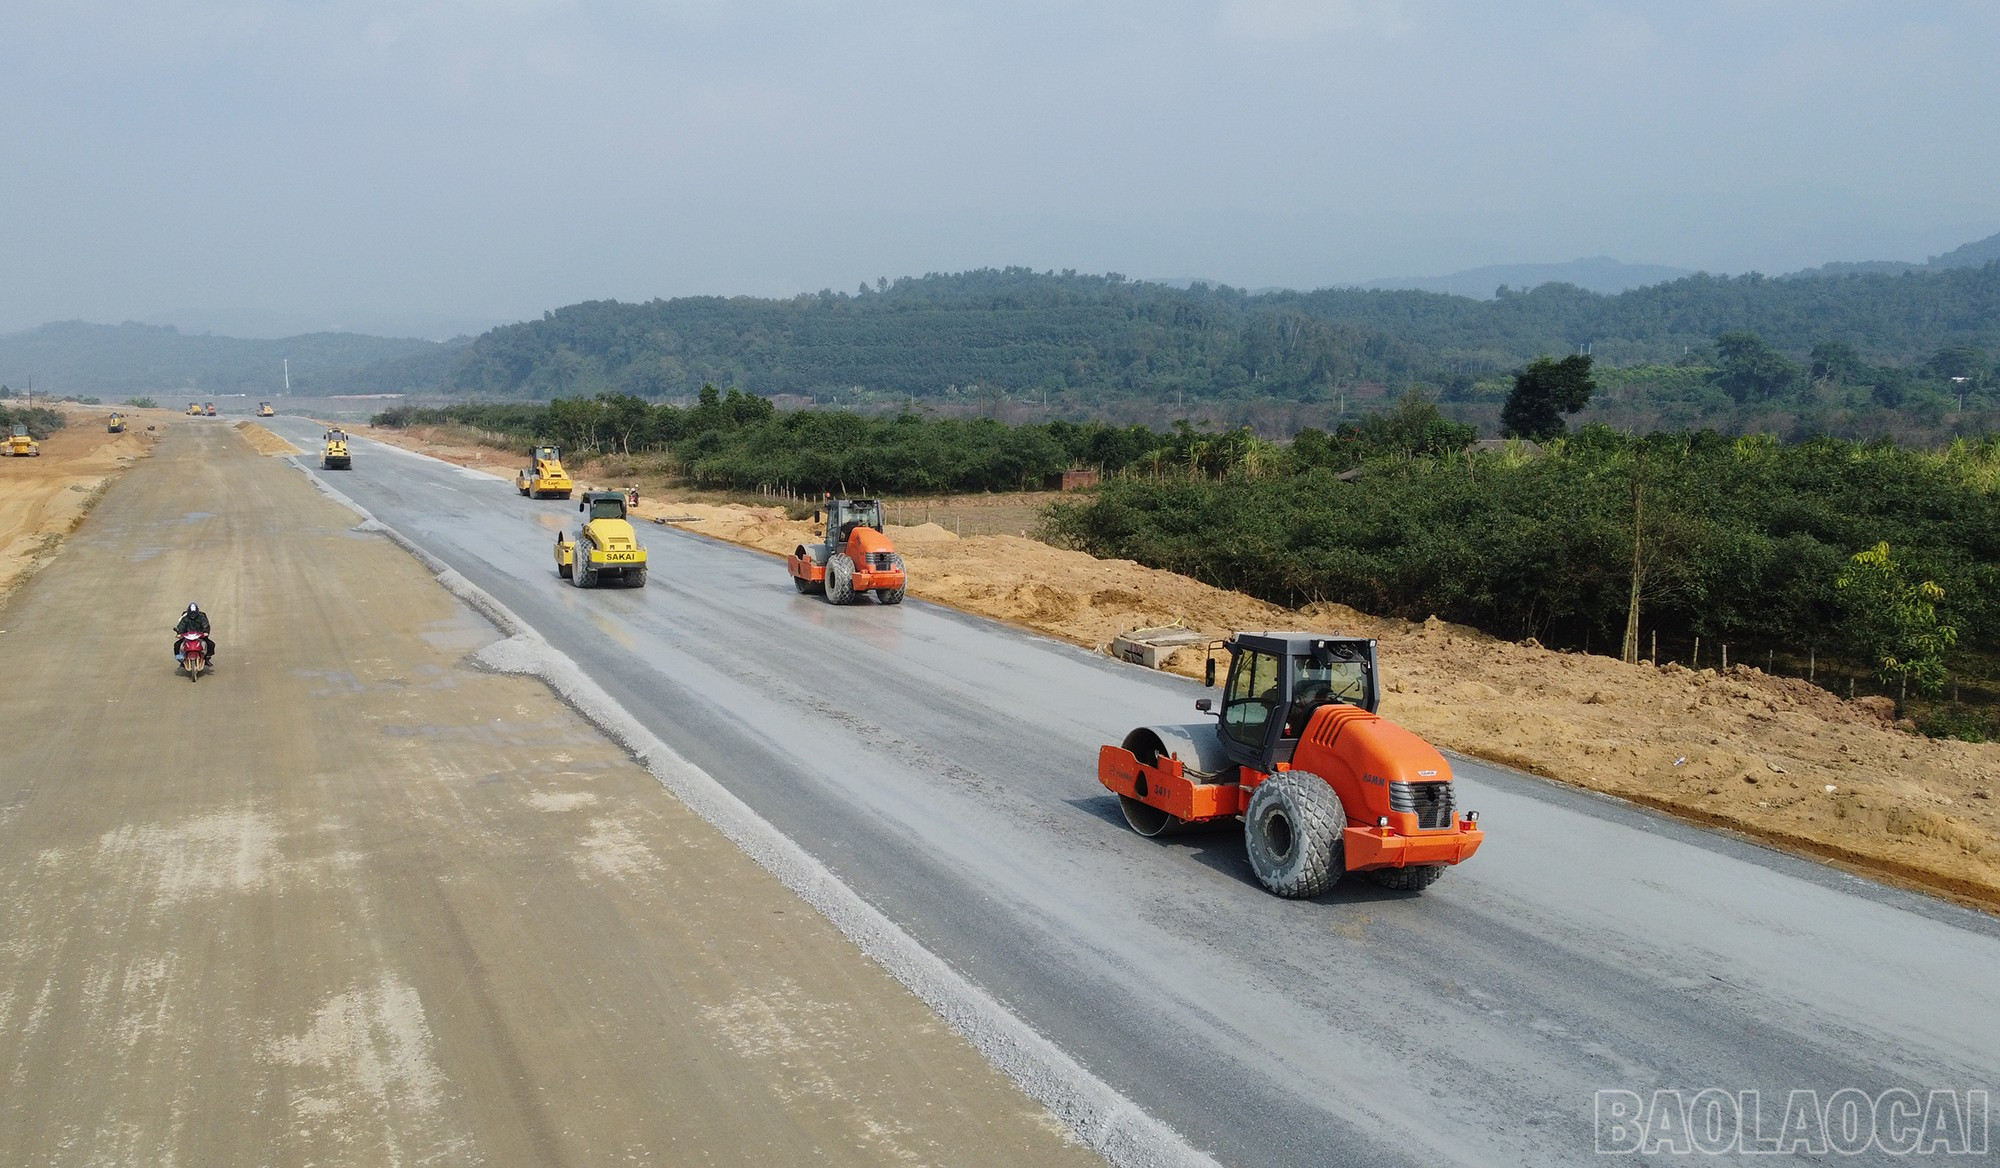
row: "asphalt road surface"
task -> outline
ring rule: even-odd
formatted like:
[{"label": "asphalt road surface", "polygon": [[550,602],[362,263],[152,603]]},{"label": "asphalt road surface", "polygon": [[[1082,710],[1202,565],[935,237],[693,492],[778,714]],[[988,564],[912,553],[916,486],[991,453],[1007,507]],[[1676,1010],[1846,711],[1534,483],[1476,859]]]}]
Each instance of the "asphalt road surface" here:
[{"label": "asphalt road surface", "polygon": [[[1131,834],[1093,775],[1096,747],[1140,723],[1193,720],[1194,685],[922,602],[837,608],[794,592],[779,559],[668,528],[646,527],[652,573],[645,589],[580,591],[555,576],[549,546],[575,505],[522,499],[503,481],[362,439],[349,472],[312,470],[514,610],[661,738],[733,791],[924,944],[1117,1089],[1223,1162],[1242,1165],[1553,1164],[1596,1162],[1596,1090],[1757,1090],[1772,1110],[1792,1092],[1990,1090],[2000,1085],[2000,930],[1992,919],[1529,777],[1459,759],[1460,806],[1481,810],[1489,840],[1480,854],[1421,895],[1388,893],[1358,879],[1313,902],[1283,902],[1257,886],[1231,833],[1151,841]],[[318,428],[281,418],[273,428],[311,451]]]},{"label": "asphalt road surface", "polygon": [[[0,610],[9,691],[0,700],[0,1165],[452,1165],[1088,1164],[1100,1162],[885,971],[535,679],[478,670],[467,657],[500,638],[412,557],[323,495],[282,460],[255,455],[224,421],[187,422],[113,486],[59,557]],[[216,614],[217,671],[192,684],[174,674],[170,627],[189,598]]]}]

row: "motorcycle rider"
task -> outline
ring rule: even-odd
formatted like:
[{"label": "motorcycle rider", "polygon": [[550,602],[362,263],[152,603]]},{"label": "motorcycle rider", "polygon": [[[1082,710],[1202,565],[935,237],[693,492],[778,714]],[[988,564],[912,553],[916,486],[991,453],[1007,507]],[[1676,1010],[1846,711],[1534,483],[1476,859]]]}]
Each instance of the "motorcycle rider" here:
[{"label": "motorcycle rider", "polygon": [[190,602],[176,626],[175,633],[174,655],[177,662],[182,661],[183,655],[180,638],[191,632],[201,633],[205,652],[210,662],[214,660],[215,650],[209,618],[195,602]]}]

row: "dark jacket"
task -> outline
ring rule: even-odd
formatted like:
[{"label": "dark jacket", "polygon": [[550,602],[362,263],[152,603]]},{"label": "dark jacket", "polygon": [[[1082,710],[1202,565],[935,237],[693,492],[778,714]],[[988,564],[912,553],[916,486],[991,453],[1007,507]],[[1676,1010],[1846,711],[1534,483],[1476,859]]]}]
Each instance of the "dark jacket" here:
[{"label": "dark jacket", "polygon": [[189,632],[198,632],[206,636],[211,632],[209,619],[205,612],[193,611],[184,612],[175,629],[176,635],[184,635]]}]

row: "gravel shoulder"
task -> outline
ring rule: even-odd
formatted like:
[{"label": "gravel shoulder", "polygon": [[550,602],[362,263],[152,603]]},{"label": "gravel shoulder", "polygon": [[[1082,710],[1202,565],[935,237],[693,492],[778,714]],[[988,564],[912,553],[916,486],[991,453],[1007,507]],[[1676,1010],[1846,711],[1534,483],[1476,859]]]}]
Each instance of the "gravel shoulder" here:
[{"label": "gravel shoulder", "polygon": [[[498,636],[405,554],[226,424],[168,429],[156,453],[110,485],[88,523],[0,609],[0,643],[18,679],[0,714],[0,912],[9,923],[0,953],[0,1163],[831,1163],[1078,1164],[1098,1162],[917,1000],[536,681],[477,670],[467,659]],[[217,672],[192,685],[172,672],[168,627],[190,598],[215,614]]]}]

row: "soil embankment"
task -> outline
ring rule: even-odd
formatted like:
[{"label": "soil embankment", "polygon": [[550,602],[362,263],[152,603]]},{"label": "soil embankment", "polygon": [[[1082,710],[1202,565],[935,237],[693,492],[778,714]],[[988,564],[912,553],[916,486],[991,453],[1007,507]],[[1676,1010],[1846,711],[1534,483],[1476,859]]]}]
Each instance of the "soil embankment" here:
[{"label": "soil embankment", "polygon": [[[1179,623],[1216,637],[1253,628],[1305,628],[1378,637],[1386,684],[1384,712],[1443,747],[1644,804],[1991,910],[2000,910],[2000,746],[1923,738],[1892,727],[1880,700],[1844,701],[1803,679],[1774,677],[1740,664],[1727,672],[1641,664],[1502,641],[1463,626],[1378,619],[1334,604],[1293,611],[1126,561],[1102,561],[1015,535],[959,536],[939,522],[889,529],[911,568],[911,594],[1087,646],[1104,647],[1121,631]],[[782,508],[707,504],[669,496],[642,500],[640,515],[781,555],[812,537],[810,524],[787,519]],[[489,447],[371,428],[368,435],[501,475],[511,475],[512,457]],[[1170,665],[1176,672],[1198,677],[1202,655],[1184,649]]]},{"label": "soil embankment", "polygon": [[0,457],[0,597],[4,597],[52,553],[85,516],[111,479],[146,455],[171,421],[169,411],[126,409],[128,427],[118,435],[106,432],[107,408],[70,406],[65,409],[69,423],[41,443],[38,457]]},{"label": "soil embankment", "polygon": [[[117,483],[59,556],[0,608],[0,637],[15,683],[0,712],[8,781],[0,790],[0,1078],[0,1164],[612,1163],[1079,1164],[1097,1162],[908,992],[536,680],[475,669],[469,656],[498,636],[385,537],[353,531],[356,520],[278,459],[257,456],[232,426],[189,420]],[[172,670],[170,625],[191,598],[213,613],[217,670],[192,685]]]},{"label": "soil embankment", "polygon": [[254,449],[266,455],[283,456],[302,453],[300,448],[258,423],[247,421],[240,421],[234,424]]}]

